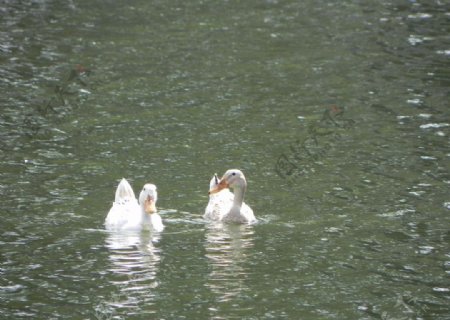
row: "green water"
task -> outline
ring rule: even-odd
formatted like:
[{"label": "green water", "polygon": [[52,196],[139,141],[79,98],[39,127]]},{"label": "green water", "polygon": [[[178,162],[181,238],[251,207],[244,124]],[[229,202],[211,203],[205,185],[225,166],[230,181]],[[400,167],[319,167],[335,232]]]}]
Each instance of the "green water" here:
[{"label": "green water", "polygon": [[[450,194],[449,29],[450,5],[445,1],[342,1],[74,1],[1,1],[0,67],[0,192],[1,198],[0,319],[450,319],[448,304],[450,297]],[[148,181],[158,185],[158,207],[166,228],[163,233],[107,233],[102,224],[113,200],[115,188],[122,177],[128,178],[136,192]],[[249,181],[246,199],[260,222],[252,226],[207,224],[202,218],[211,176],[231,168],[241,168]]]}]

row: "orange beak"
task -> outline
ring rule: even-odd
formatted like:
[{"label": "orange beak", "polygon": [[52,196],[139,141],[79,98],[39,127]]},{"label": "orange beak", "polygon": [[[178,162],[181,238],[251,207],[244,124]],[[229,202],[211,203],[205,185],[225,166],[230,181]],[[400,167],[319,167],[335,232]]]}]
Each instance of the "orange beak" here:
[{"label": "orange beak", "polygon": [[156,209],[154,199],[149,196],[145,199],[144,205],[144,209],[146,213],[150,214],[156,212]]},{"label": "orange beak", "polygon": [[209,195],[214,194],[224,189],[229,187],[229,186],[225,179],[221,179],[218,185],[217,184],[214,188],[210,189],[208,193]]}]

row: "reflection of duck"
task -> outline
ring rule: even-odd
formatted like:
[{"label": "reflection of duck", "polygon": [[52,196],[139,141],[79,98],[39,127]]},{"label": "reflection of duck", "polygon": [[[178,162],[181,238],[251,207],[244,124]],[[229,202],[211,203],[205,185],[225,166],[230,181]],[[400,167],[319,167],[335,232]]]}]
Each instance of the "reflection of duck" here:
[{"label": "reflection of duck", "polygon": [[161,218],[156,211],[157,193],[155,184],[145,184],[139,196],[139,204],[136,198],[132,188],[126,179],[122,179],[117,187],[115,195],[115,200],[105,220],[105,225],[107,229],[116,230],[131,230],[150,229],[158,232],[162,231],[164,227]]},{"label": "reflection of duck", "polygon": [[[244,175],[239,169],[229,169],[218,182],[215,177],[211,180],[209,193],[210,197],[209,203],[205,210],[204,218],[218,221],[244,223],[251,223],[256,221],[253,211],[248,205],[243,202],[247,185],[247,183]],[[230,193],[227,188],[233,188],[234,194]]]},{"label": "reflection of duck", "polygon": [[[210,271],[207,276],[207,280],[205,284],[212,292],[217,300],[223,302],[232,301],[248,294],[249,287],[247,286],[249,278],[252,272],[247,260],[254,245],[254,228],[246,225],[229,224],[225,224],[221,222],[213,222],[206,224],[205,243],[205,255],[207,259]],[[215,313],[221,313],[220,309],[211,310],[212,314],[209,318],[222,318]]]},{"label": "reflection of duck", "polygon": [[161,233],[140,232],[140,230],[130,230],[132,231],[114,232],[107,232],[107,236],[105,240],[105,246],[108,250],[108,256],[110,263],[105,267],[105,271],[109,273],[109,279],[110,294],[105,296],[102,300],[100,304],[95,307],[95,318],[100,319],[107,319],[128,317],[131,314],[142,314],[142,305],[145,305],[147,309],[159,309],[155,305],[155,288],[159,286],[158,275],[161,256],[161,250],[157,244],[161,238]]}]

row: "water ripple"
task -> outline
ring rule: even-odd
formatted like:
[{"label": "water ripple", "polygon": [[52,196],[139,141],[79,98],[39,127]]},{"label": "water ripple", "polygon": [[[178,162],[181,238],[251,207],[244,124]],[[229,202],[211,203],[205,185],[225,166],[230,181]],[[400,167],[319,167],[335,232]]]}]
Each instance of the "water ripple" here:
[{"label": "water ripple", "polygon": [[141,310],[140,306],[145,303],[148,307],[154,303],[154,289],[158,287],[159,283],[157,277],[160,261],[160,250],[155,244],[159,242],[160,236],[149,233],[133,232],[109,232],[106,239],[106,246],[109,251],[109,260],[111,265],[109,270],[114,276],[110,283],[116,288],[114,293],[99,303],[95,309],[95,311],[98,317],[108,317],[124,311],[125,309],[128,314],[140,314]]},{"label": "water ripple", "polygon": [[205,256],[209,259],[210,269],[208,280],[205,285],[214,295],[217,303],[224,303],[249,294],[249,289],[245,283],[251,271],[245,267],[249,252],[253,247],[254,229],[250,226],[223,225],[222,223],[208,223],[205,238],[205,246],[206,252]]}]

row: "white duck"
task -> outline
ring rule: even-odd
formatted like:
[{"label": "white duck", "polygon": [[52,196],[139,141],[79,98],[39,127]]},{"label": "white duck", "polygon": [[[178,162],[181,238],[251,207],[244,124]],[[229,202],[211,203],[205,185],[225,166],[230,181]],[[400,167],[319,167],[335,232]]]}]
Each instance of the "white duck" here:
[{"label": "white duck", "polygon": [[132,188],[126,179],[123,178],[120,182],[116,190],[115,196],[115,200],[105,220],[105,227],[110,230],[136,230],[147,229],[160,232],[164,229],[161,218],[156,211],[157,193],[155,184],[145,184],[139,196],[139,204],[136,198]]},{"label": "white duck", "polygon": [[[209,202],[205,210],[204,218],[219,221],[241,223],[251,223],[256,221],[253,211],[248,205],[243,202],[247,185],[247,183],[244,175],[239,169],[231,169],[226,171],[222,178],[218,181],[216,180],[217,176],[212,179],[210,183],[210,188],[209,192],[210,198]],[[227,188],[233,188],[234,194],[230,192]]]},{"label": "white duck", "polygon": [[[223,189],[209,194],[209,201],[204,213],[203,218],[218,221],[222,219],[226,212],[225,212],[224,208],[226,203],[232,203],[234,196],[227,187]],[[219,179],[216,173],[210,181],[210,187],[209,191],[216,189],[219,184]]]}]

